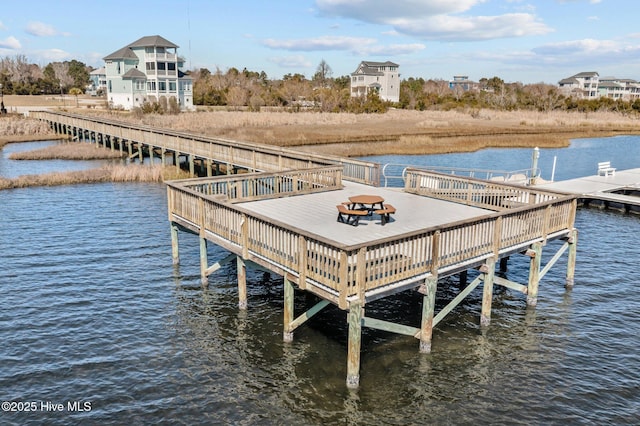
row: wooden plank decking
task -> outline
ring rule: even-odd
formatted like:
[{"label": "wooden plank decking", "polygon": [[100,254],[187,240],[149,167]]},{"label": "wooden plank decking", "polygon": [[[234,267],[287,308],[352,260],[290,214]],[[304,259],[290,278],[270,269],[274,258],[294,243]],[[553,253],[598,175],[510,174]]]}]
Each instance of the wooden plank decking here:
[{"label": "wooden plank decking", "polygon": [[[491,210],[450,202],[434,198],[418,196],[395,189],[385,188],[375,188],[366,185],[349,182],[344,182],[344,189],[307,195],[247,202],[240,204],[243,208],[268,217],[276,221],[287,223],[292,226],[334,241],[338,245],[347,246],[375,241],[380,239],[393,237],[419,230],[467,219],[476,218],[492,212]],[[357,227],[337,222],[337,214],[336,205],[348,200],[348,197],[361,194],[373,194],[382,196],[386,203],[392,204],[397,210],[388,224],[381,226],[380,216],[376,214],[361,218]]]},{"label": "wooden plank decking", "polygon": [[546,190],[561,191],[567,193],[575,194],[587,204],[593,201],[599,202],[603,205],[607,206],[612,205],[620,206],[628,211],[638,211],[640,207],[640,196],[630,195],[623,194],[624,192],[637,194],[640,193],[640,168],[620,171],[616,171],[614,175],[595,175],[562,181],[542,184],[536,186],[541,189]]}]

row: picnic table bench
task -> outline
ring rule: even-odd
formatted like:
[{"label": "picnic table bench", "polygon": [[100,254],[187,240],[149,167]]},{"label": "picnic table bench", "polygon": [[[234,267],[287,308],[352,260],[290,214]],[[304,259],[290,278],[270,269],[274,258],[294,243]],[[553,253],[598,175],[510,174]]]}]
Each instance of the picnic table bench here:
[{"label": "picnic table bench", "polygon": [[381,225],[385,225],[390,219],[390,215],[395,213],[397,209],[393,206],[389,204],[384,204],[382,209],[378,209],[374,212],[379,215],[380,215],[381,219]]},{"label": "picnic table bench", "polygon": [[350,209],[347,204],[344,203],[336,206],[338,210],[338,216],[337,221],[343,223],[350,224],[354,226],[358,225],[360,217],[369,215],[369,211],[362,209]]}]

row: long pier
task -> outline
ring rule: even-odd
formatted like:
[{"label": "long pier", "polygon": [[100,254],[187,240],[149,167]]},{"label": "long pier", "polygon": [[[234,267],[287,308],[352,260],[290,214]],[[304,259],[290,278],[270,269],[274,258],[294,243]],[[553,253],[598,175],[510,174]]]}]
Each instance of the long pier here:
[{"label": "long pier", "polygon": [[[566,286],[573,287],[578,233],[574,226],[578,198],[565,193],[413,169],[407,169],[404,189],[380,188],[375,180],[377,166],[365,163],[352,167],[352,162],[309,157],[291,151],[271,150],[259,145],[239,144],[244,155],[234,151],[228,165],[251,164],[250,173],[214,176],[167,182],[167,194],[173,263],[180,263],[179,232],[189,232],[199,236],[200,272],[203,285],[208,285],[209,279],[224,263],[236,260],[239,309],[248,309],[246,267],[258,267],[283,276],[283,340],[291,342],[295,330],[331,304],[347,312],[348,330],[346,385],[351,388],[359,387],[362,326],[415,337],[422,353],[431,352],[433,329],[475,289],[482,286],[482,303],[479,315],[480,327],[490,326],[494,285],[499,285],[523,294],[529,306],[536,306],[541,279],[567,253]],[[49,121],[55,129],[76,134],[91,131],[121,140],[136,141],[191,156],[198,155],[217,161],[236,144],[179,135],[154,129],[127,128],[124,123],[84,122],[81,117],[46,113],[40,117]],[[412,290],[422,294],[421,324],[396,323],[366,315],[366,304]],[[357,227],[338,222],[336,206],[358,194],[376,194],[397,208],[393,218],[383,226],[376,214],[363,218]],[[495,270],[506,271],[508,259],[520,255],[530,264],[527,283],[518,283],[497,275]],[[443,277],[459,276],[460,293],[436,313],[436,291]],[[294,301],[295,290],[317,295],[320,301],[297,316]],[[552,239],[562,242],[546,265],[542,265],[542,251]],[[210,263],[207,244],[214,243],[230,253]],[[223,153],[202,150],[208,144],[213,145]]]},{"label": "long pier", "polygon": [[101,118],[68,113],[45,111],[30,111],[30,117],[48,122],[52,129],[57,133],[68,135],[70,139],[96,143],[105,147],[128,154],[129,158],[142,162],[146,159],[160,158],[162,165],[174,164],[177,168],[181,166],[181,158],[192,175],[201,174],[205,176],[232,174],[240,170],[258,172],[319,167],[338,164],[342,166],[344,179],[376,186],[380,183],[380,164],[347,158],[315,155],[278,147],[217,138],[186,132],[181,132]]}]

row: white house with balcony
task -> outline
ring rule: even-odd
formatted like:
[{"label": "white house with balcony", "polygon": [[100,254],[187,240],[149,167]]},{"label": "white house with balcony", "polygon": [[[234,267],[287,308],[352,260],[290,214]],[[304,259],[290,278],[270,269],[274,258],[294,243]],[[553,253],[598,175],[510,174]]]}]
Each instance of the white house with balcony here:
[{"label": "white house with balcony", "polygon": [[562,80],[558,83],[560,91],[566,95],[584,99],[594,99],[598,97],[598,92],[599,74],[596,72],[582,72],[571,77]]},{"label": "white house with balcony", "polygon": [[640,98],[640,84],[636,80],[611,77],[600,77],[597,72],[583,72],[564,79],[559,82],[559,88],[565,95],[583,99],[594,99],[602,97],[607,97],[616,100],[633,101]]},{"label": "white house with balcony", "polygon": [[178,46],[158,35],[143,37],[103,58],[105,62],[105,70],[107,90],[107,99],[110,106],[129,110],[146,102],[151,103],[157,102],[168,105],[175,101],[181,110],[193,110],[193,98],[192,79],[179,70],[185,61],[177,55]]},{"label": "white house with balcony", "polygon": [[399,102],[400,86],[400,82],[399,65],[392,62],[382,62],[362,61],[359,65],[355,72],[351,73],[351,97],[365,96],[374,90],[382,100],[394,102]]}]

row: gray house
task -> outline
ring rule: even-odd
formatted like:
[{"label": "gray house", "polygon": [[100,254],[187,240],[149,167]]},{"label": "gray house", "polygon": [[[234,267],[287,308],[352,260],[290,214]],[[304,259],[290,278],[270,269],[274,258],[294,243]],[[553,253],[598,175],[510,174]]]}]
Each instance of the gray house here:
[{"label": "gray house", "polygon": [[389,61],[385,62],[362,61],[356,71],[351,74],[351,97],[365,96],[372,91],[377,92],[380,98],[387,101],[395,102],[399,102],[400,82],[399,65]]},{"label": "gray house", "polygon": [[118,50],[104,58],[107,90],[107,100],[111,106],[129,110],[146,102],[152,103],[157,102],[177,102],[181,110],[193,110],[192,79],[179,70],[183,65],[184,60],[178,56],[177,51],[178,46],[158,35],[154,36],[146,36]]}]

